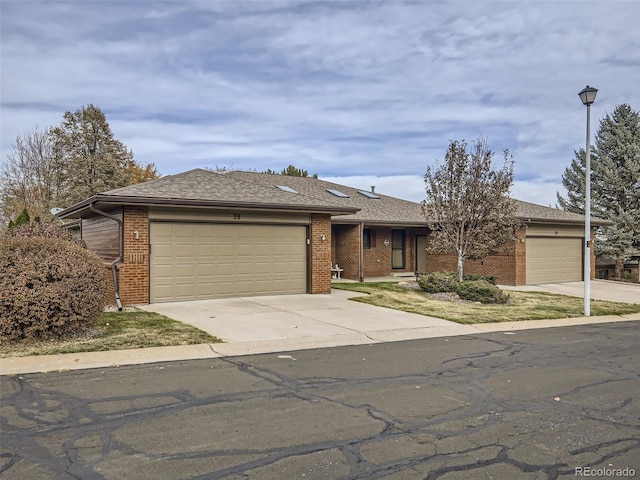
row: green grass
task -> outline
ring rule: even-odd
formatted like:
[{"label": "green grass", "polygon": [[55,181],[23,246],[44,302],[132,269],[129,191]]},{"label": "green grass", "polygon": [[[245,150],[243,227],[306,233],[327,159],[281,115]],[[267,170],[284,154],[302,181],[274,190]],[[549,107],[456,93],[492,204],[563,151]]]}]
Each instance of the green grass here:
[{"label": "green grass", "polygon": [[[332,288],[364,293],[369,295],[353,298],[353,300],[378,306],[445,319],[459,323],[466,324],[579,317],[583,315],[583,298],[572,297],[539,292],[508,291],[511,299],[508,304],[494,305],[452,302],[433,299],[423,292],[400,286],[396,283],[339,283],[332,285]],[[603,301],[591,301],[591,316],[610,315],[620,315],[640,312],[640,305]]]},{"label": "green grass", "polygon": [[0,346],[0,357],[57,354],[143,348],[147,347],[170,346],[207,343],[217,343],[222,341],[190,325],[177,321],[156,313],[136,310],[135,311],[107,312],[103,314],[96,327],[85,333],[71,338],[21,341],[17,342],[3,340]]}]

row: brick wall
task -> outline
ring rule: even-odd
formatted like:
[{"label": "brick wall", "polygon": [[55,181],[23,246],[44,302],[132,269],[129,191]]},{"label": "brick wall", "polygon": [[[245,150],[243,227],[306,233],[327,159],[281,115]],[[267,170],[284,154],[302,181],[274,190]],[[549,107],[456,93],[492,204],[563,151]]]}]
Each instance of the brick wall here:
[{"label": "brick wall", "polygon": [[370,227],[370,236],[371,240],[369,249],[364,249],[363,255],[364,265],[364,274],[365,278],[370,277],[386,276],[391,274],[391,243],[385,247],[384,240],[391,242],[391,227]]},{"label": "brick wall", "polygon": [[335,225],[332,229],[332,264],[338,264],[343,270],[340,277],[351,279],[358,280],[360,275],[360,224],[354,225]]},{"label": "brick wall", "polygon": [[[120,265],[119,272],[120,296],[123,305],[149,304],[149,231],[148,208],[127,206],[124,210],[124,252],[123,265]],[[134,237],[134,232],[138,232],[138,238]]]},{"label": "brick wall", "polygon": [[[315,294],[326,294],[331,292],[332,233],[331,228],[331,218],[330,214],[311,214],[310,236],[311,274],[311,284],[310,293]],[[325,240],[320,239],[323,234]]]},{"label": "brick wall", "polygon": [[[498,284],[509,285],[524,285],[526,281],[526,254],[525,229],[520,229],[516,235],[516,240],[508,245],[499,254],[487,256],[481,260],[464,260],[464,273],[475,275],[496,275]],[[427,272],[457,272],[457,255],[427,254]]]},{"label": "brick wall", "polygon": [[[392,239],[392,227],[366,227],[370,232],[370,248],[363,248],[364,278],[386,276],[401,272],[414,272],[416,262],[416,235],[427,235],[427,228],[405,228],[405,268],[393,270],[391,261],[392,251],[391,243]],[[358,280],[360,275],[360,225],[333,225],[333,234],[332,263],[338,263],[343,270],[342,277],[350,279]],[[389,241],[389,245],[384,244],[385,239]]]}]

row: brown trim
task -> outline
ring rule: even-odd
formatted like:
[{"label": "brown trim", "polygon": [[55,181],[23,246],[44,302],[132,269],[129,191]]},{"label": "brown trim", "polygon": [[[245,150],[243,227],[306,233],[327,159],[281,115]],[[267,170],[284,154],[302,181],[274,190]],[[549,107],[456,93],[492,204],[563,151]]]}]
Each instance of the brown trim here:
[{"label": "brown trim", "polygon": [[68,218],[87,210],[90,204],[96,205],[101,204],[117,206],[184,206],[206,208],[215,207],[219,208],[271,210],[316,213],[325,213],[333,215],[345,215],[357,213],[360,209],[353,207],[336,207],[328,205],[313,205],[279,204],[251,202],[238,202],[191,199],[172,199],[141,197],[127,197],[96,195],[68,208],[58,214],[59,218]]}]

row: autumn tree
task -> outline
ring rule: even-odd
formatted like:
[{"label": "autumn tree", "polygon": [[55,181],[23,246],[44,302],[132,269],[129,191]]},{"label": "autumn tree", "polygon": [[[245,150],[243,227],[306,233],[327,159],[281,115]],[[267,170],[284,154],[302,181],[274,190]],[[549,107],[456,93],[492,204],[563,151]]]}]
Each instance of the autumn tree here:
[{"label": "autumn tree", "polygon": [[35,127],[23,134],[16,137],[11,150],[3,161],[0,170],[0,215],[3,225],[15,218],[26,209],[33,218],[38,217],[42,219],[51,218],[50,209],[56,205],[62,193],[62,178],[53,157],[53,148],[48,131]]},{"label": "autumn tree", "polygon": [[0,218],[5,225],[26,208],[32,218],[51,219],[51,207],[65,207],[97,193],[159,177],[156,167],[153,163],[142,165],[135,161],[132,152],[121,142],[115,139],[104,114],[99,108],[90,105],[73,112],[66,111],[60,126],[43,131],[35,128],[17,137],[10,152],[2,162],[0,173]]},{"label": "autumn tree", "polygon": [[492,165],[493,155],[485,139],[479,138],[469,148],[465,141],[451,141],[442,164],[437,161],[435,169],[428,165],[425,176],[426,199],[423,203],[423,211],[429,227],[432,231],[429,250],[433,253],[457,255],[457,272],[459,279],[463,280],[465,259],[480,259],[488,255],[496,253],[514,238],[515,229],[519,223],[515,212],[516,204],[508,195],[513,182],[513,161],[508,151],[504,151],[504,166],[499,170],[494,170]]},{"label": "autumn tree", "polygon": [[96,193],[110,190],[128,185],[128,172],[134,163],[133,154],[124,144],[115,138],[103,112],[98,108],[91,104],[74,112],[66,111],[61,124],[51,130],[55,161],[61,167],[64,180],[64,189],[67,197],[66,203],[73,204]]},{"label": "autumn tree", "polygon": [[[595,245],[596,255],[605,255],[616,259],[616,277],[622,278],[624,263],[634,251],[640,249],[640,113],[633,110],[628,104],[620,104],[611,115],[607,114],[601,121],[595,136],[595,141],[591,161],[591,187],[592,211],[594,215],[612,221],[614,225],[603,228]],[[567,198],[557,193],[558,205],[566,210],[584,214],[585,157],[584,150],[577,152],[574,159],[562,176],[562,182],[567,192]]]}]

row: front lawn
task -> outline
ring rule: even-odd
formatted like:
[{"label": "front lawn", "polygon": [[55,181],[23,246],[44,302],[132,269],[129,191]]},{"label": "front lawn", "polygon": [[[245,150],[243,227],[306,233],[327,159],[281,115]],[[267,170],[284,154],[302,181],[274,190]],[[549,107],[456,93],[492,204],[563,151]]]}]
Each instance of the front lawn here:
[{"label": "front lawn", "polygon": [[[332,288],[365,293],[369,295],[352,298],[353,300],[378,306],[440,318],[464,324],[549,319],[583,316],[583,298],[574,297],[538,292],[507,291],[511,298],[510,303],[497,305],[469,303],[431,299],[425,292],[401,286],[396,283],[335,283]],[[591,316],[610,315],[620,315],[640,312],[640,305],[628,304],[604,301],[591,301]]]},{"label": "front lawn", "polygon": [[156,313],[136,310],[117,312],[104,312],[96,328],[72,338],[40,340],[28,340],[16,342],[3,339],[0,348],[0,357],[56,354],[144,348],[145,347],[170,346],[207,343],[217,343],[222,341],[190,325],[185,324]]}]

